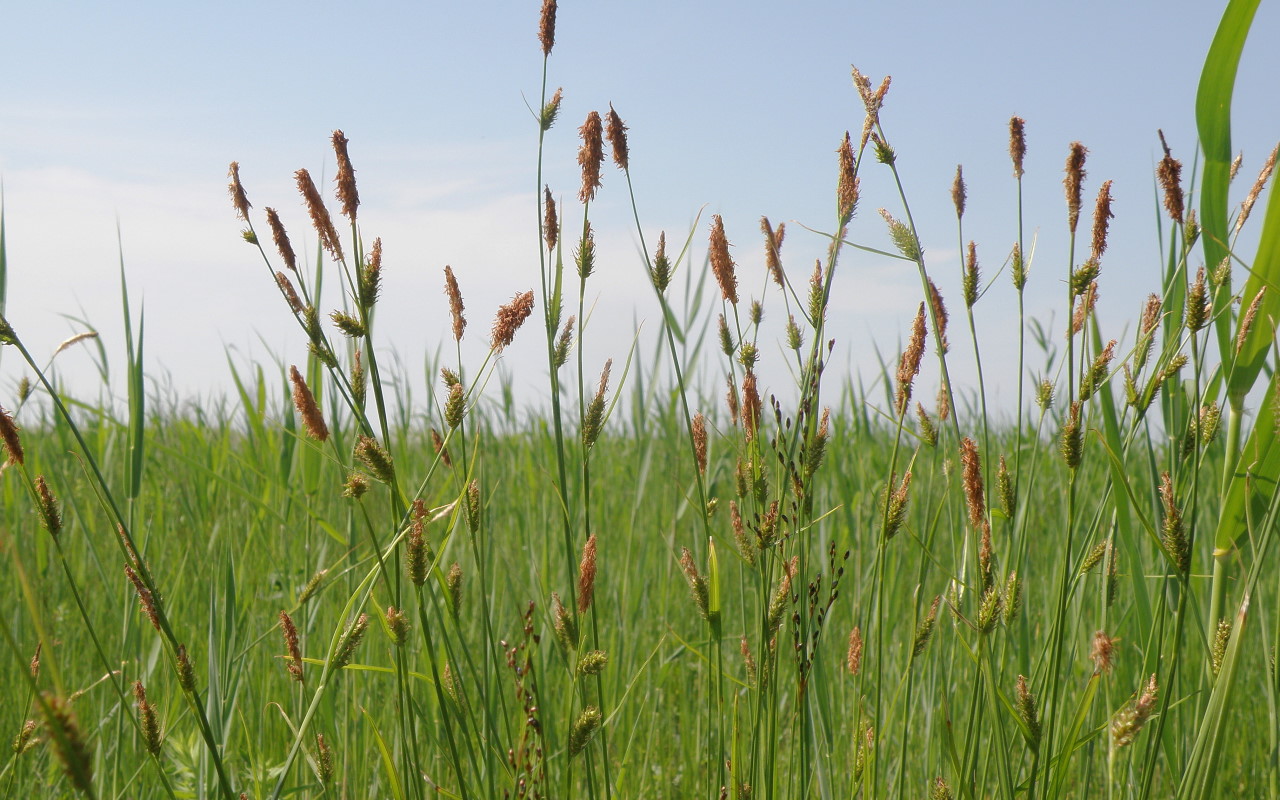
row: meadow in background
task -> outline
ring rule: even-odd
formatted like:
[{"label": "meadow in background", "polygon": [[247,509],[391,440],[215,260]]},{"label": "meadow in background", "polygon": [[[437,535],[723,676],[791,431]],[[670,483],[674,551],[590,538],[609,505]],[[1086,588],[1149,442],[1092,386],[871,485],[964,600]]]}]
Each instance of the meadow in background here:
[{"label": "meadow in background", "polygon": [[[823,228],[701,216],[685,230],[652,230],[633,201],[638,258],[658,320],[609,361],[586,363],[583,342],[614,321],[593,317],[589,287],[599,261],[591,216],[598,191],[632,192],[631,147],[644,141],[612,107],[589,113],[569,145],[554,65],[556,4],[544,3],[537,31],[545,66],[532,124],[539,154],[530,174],[528,275],[493,316],[467,305],[467,270],[446,266],[423,314],[450,315],[452,340],[419,374],[395,364],[378,335],[378,298],[396,290],[396,268],[364,220],[347,136],[333,131],[336,215],[308,169],[294,174],[310,228],[260,203],[232,163],[229,194],[249,249],[298,334],[281,363],[233,368],[235,394],[223,402],[181,408],[150,389],[144,367],[149,330],[120,275],[124,342],[77,337],[77,346],[124,351],[126,408],[61,391],[49,357],[28,350],[16,328],[0,318],[6,375],[18,375],[0,420],[4,443],[2,728],[14,734],[0,777],[6,796],[177,797],[1084,797],[1280,796],[1275,534],[1279,461],[1274,336],[1280,305],[1280,202],[1265,194],[1275,152],[1256,178],[1241,177],[1229,130],[1231,90],[1256,3],[1231,2],[1206,60],[1196,103],[1202,151],[1188,172],[1166,144],[1156,173],[1163,270],[1126,330],[1104,331],[1094,307],[1107,281],[1112,182],[1087,176],[1088,148],[1063,141],[1065,208],[1066,251],[1038,251],[1020,202],[1009,208],[1009,243],[971,243],[965,235],[966,181],[958,168],[952,188],[958,264],[930,262],[899,175],[888,81],[852,73],[863,116],[833,137],[831,221]],[[833,295],[859,291],[858,257],[866,250],[897,259],[920,278],[915,318],[873,384],[825,375],[838,346],[827,328]],[[516,337],[543,343],[548,406],[528,414],[496,365]],[[1016,364],[985,362],[974,318],[995,303],[1018,307]],[[1024,316],[1024,289],[1033,280],[1062,286],[1058,323]],[[1009,120],[1009,180],[1023,192],[1026,122]],[[544,184],[544,161],[574,158],[582,180],[571,188]],[[987,408],[988,385],[1016,384],[1017,408],[1005,416]],[[806,235],[826,244],[818,263],[791,262],[786,244]],[[952,391],[955,352],[972,351],[971,394]],[[751,275],[736,265],[750,229],[766,268]],[[862,198],[861,176],[878,169],[897,193]],[[944,299],[933,276],[956,270],[961,293]],[[1256,252],[1234,250],[1246,225],[1259,227]],[[463,339],[485,340],[484,358],[464,358]]]}]

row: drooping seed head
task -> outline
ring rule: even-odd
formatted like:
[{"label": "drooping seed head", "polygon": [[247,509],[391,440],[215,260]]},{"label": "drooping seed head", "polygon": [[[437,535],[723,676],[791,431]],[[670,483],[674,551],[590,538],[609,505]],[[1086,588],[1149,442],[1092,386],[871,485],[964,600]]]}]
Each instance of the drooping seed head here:
[{"label": "drooping seed head", "polygon": [[495,352],[500,352],[512,343],[515,334],[527,318],[531,315],[534,305],[534,296],[532,290],[516,295],[510,303],[500,307],[494,321],[491,333],[491,345]]},{"label": "drooping seed head", "polygon": [[4,408],[0,406],[0,439],[4,442],[8,455],[7,461],[11,464],[20,465],[24,464],[24,450],[19,435],[19,429],[12,417]]},{"label": "drooping seed head", "polygon": [[785,279],[782,268],[780,257],[781,246],[785,230],[785,224],[780,224],[776,230],[772,226],[768,218],[761,216],[760,228],[765,238],[765,263],[771,277],[780,288],[785,288]]},{"label": "drooping seed head", "polygon": [[341,242],[329,212],[307,169],[300,169],[295,172],[296,184],[307,208],[309,216],[325,250],[329,252],[335,261],[343,261],[343,255]]},{"label": "drooping seed head", "polygon": [[268,224],[271,229],[274,243],[283,260],[288,268],[296,272],[296,256],[292,247],[287,233],[275,209],[269,207],[265,209]]},{"label": "drooping seed head", "polygon": [[313,395],[296,366],[290,365],[290,380],[292,384],[292,396],[295,406],[301,417],[305,428],[312,437],[322,442],[327,440],[329,433],[326,423]]},{"label": "drooping seed head", "polygon": [[229,166],[228,176],[230,180],[228,189],[237,217],[248,224],[249,220],[249,212],[251,205],[240,179],[238,162],[232,161]]},{"label": "drooping seed head", "polygon": [[161,631],[158,608],[158,599],[146,585],[137,572],[127,563],[124,568],[125,574],[133,585],[139,600],[140,607],[157,632]]},{"label": "drooping seed head", "polygon": [[337,171],[335,179],[337,186],[337,197],[341,205],[341,213],[352,222],[356,221],[357,208],[359,204],[359,198],[355,178],[355,172],[348,154],[348,141],[342,130],[335,130],[332,135],[332,145],[336,154]]}]

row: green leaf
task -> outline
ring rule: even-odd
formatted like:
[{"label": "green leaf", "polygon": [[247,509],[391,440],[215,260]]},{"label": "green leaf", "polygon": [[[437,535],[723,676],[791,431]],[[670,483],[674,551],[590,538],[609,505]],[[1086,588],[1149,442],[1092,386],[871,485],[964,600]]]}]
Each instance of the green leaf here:
[{"label": "green leaf", "polygon": [[1253,430],[1242,448],[1224,495],[1215,540],[1215,556],[1224,557],[1246,531],[1248,517],[1260,520],[1277,489],[1277,483],[1280,478],[1280,448],[1276,435],[1276,396],[1280,373],[1274,373],[1260,407]]},{"label": "green leaf", "polygon": [[1268,203],[1257,251],[1250,274],[1243,291],[1241,309],[1248,309],[1260,291],[1265,290],[1249,332],[1235,357],[1228,385],[1228,397],[1233,405],[1242,404],[1245,396],[1252,388],[1264,365],[1274,337],[1277,321],[1280,316],[1280,194],[1272,190]]},{"label": "green leaf", "polygon": [[[1228,256],[1228,223],[1227,202],[1232,156],[1230,121],[1231,101],[1240,58],[1259,0],[1231,0],[1223,14],[1204,64],[1197,93],[1196,108],[1197,129],[1205,156],[1200,206],[1201,239],[1207,268],[1211,271]],[[1229,314],[1219,315],[1216,326],[1222,361],[1230,365],[1233,356]],[[1215,305],[1220,306],[1230,295],[1230,285],[1219,287],[1215,294]]]}]

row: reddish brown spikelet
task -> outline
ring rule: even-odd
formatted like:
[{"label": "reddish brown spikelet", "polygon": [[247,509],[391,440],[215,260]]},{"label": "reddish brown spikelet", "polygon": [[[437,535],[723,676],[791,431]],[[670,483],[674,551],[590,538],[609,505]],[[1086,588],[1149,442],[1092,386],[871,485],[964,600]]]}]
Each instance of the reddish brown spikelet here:
[{"label": "reddish brown spikelet", "polygon": [[310,218],[323,246],[336,261],[343,261],[343,253],[340,240],[329,212],[307,169],[300,169],[295,172],[296,184],[307,208]]},{"label": "reddish brown spikelet", "polygon": [[355,178],[355,172],[350,160],[347,147],[349,141],[345,136],[342,130],[335,130],[332,135],[332,144],[336,155],[337,171],[335,179],[337,186],[337,196],[341,206],[341,213],[351,221],[355,223],[359,198]]},{"label": "reddish brown spikelet", "polygon": [[240,179],[238,162],[232,161],[229,166],[228,176],[230,180],[228,189],[238,218],[249,223],[249,210],[251,206]]},{"label": "reddish brown spikelet", "polygon": [[1084,323],[1095,308],[1099,293],[1097,280],[1091,282],[1088,288],[1078,301],[1073,314],[1071,332],[1078,335],[1083,329]]},{"label": "reddish brown spikelet", "polygon": [[726,396],[726,406],[730,414],[731,424],[735,425],[739,422],[740,411],[739,407],[736,387],[734,384],[732,375],[727,375],[726,378],[728,389]]},{"label": "reddish brown spikelet", "polygon": [[1026,151],[1025,119],[1015,116],[1010,118],[1009,127],[1010,135],[1009,150],[1014,169],[1013,173],[1016,178],[1021,179],[1024,174],[1024,162]]},{"label": "reddish brown spikelet", "polygon": [[512,343],[515,334],[527,318],[531,315],[534,304],[534,296],[531,290],[521,294],[516,294],[511,303],[501,306],[494,321],[491,334],[492,346],[495,352],[500,352]]},{"label": "reddish brown spikelet", "polygon": [[288,268],[296,272],[296,256],[292,247],[286,231],[275,208],[265,208],[268,224],[271,229],[274,244]]},{"label": "reddish brown spikelet", "polygon": [[155,597],[132,567],[126,564],[124,568],[126,575],[133,585],[138,596],[141,608],[157,631],[161,631]]},{"label": "reddish brown spikelet", "polygon": [[1091,259],[1099,260],[1106,249],[1109,224],[1109,220],[1115,217],[1111,209],[1112,198],[1111,193],[1112,180],[1107,180],[1102,185],[1098,193],[1093,221]]},{"label": "reddish brown spikelet", "polygon": [[847,670],[851,675],[856,676],[860,670],[863,648],[863,640],[859,626],[854,626],[849,635],[846,659],[846,666]]},{"label": "reddish brown spikelet", "polygon": [[452,467],[451,455],[442,437],[436,429],[432,428],[430,431],[434,450],[446,467]]},{"label": "reddish brown spikelet", "polygon": [[577,601],[579,614],[585,613],[593,602],[597,565],[597,537],[594,532],[588,539],[584,546],[579,566],[578,593]]},{"label": "reddish brown spikelet", "polygon": [[158,756],[160,752],[162,743],[162,736],[156,712],[154,705],[147,700],[145,689],[141,681],[135,681],[133,685],[133,692],[136,699],[139,718],[139,724],[142,731],[144,743],[149,753],[154,756]]},{"label": "reddish brown spikelet", "polygon": [[930,293],[930,303],[936,324],[943,353],[949,352],[949,344],[946,334],[946,330],[949,317],[945,304],[939,290],[930,277],[928,281]]},{"label": "reddish brown spikelet", "polygon": [[321,442],[328,440],[329,432],[322,414],[311,391],[296,366],[290,365],[290,380],[293,386],[292,395],[293,400],[309,435]]},{"label": "reddish brown spikelet", "polygon": [[952,187],[951,191],[951,195],[958,219],[962,219],[965,211],[967,195],[965,183],[963,178],[962,165],[958,165]]},{"label": "reddish brown spikelet", "polygon": [[1115,644],[1120,640],[1109,636],[1105,631],[1097,630],[1094,635],[1090,657],[1094,661],[1096,674],[1106,674],[1111,670],[1115,653]]},{"label": "reddish brown spikelet", "polygon": [[592,110],[579,130],[582,141],[578,155],[578,162],[581,168],[582,183],[579,195],[580,201],[586,203],[593,199],[601,183],[600,169],[604,159],[603,148],[603,123],[598,112]]},{"label": "reddish brown spikelet", "polygon": [[855,212],[859,194],[858,180],[856,176],[854,155],[849,132],[847,130],[838,149],[839,165],[839,174],[837,192],[838,215],[842,223],[851,219]]},{"label": "reddish brown spikelet", "polygon": [[1180,181],[1181,170],[1182,166],[1181,162],[1173,158],[1162,131],[1157,130],[1164,154],[1162,159],[1157,168],[1157,177],[1163,191],[1165,208],[1169,215],[1175,222],[1180,223],[1184,222],[1184,196]]},{"label": "reddish brown spikelet", "polygon": [[897,412],[900,416],[906,412],[911,395],[913,381],[918,374],[925,347],[926,332],[925,319],[925,305],[923,301],[919,306],[918,312],[913,323],[911,335],[907,347],[901,355],[897,373]]},{"label": "reddish brown spikelet", "polygon": [[700,412],[694,415],[691,425],[691,432],[695,453],[695,457],[699,473],[705,475],[707,466],[707,433],[704,415]]},{"label": "reddish brown spikelet", "polygon": [[8,462],[17,465],[22,465],[24,461],[24,452],[18,432],[18,427],[9,413],[0,406],[0,438],[4,442],[8,455]]},{"label": "reddish brown spikelet", "polygon": [[544,0],[541,10],[539,25],[538,37],[545,57],[549,55],[554,45],[557,4],[556,0]]},{"label": "reddish brown spikelet", "polygon": [[761,415],[762,403],[758,390],[757,380],[753,371],[748,371],[744,376],[742,383],[742,397],[741,414],[747,441],[751,441],[755,436]]},{"label": "reddish brown spikelet", "polygon": [[446,265],[444,269],[446,282],[445,289],[449,300],[452,319],[452,330],[455,340],[460,342],[466,327],[467,322],[464,315],[464,304],[457,280],[450,265]]},{"label": "reddish brown spikelet", "polygon": [[980,459],[976,443],[969,437],[965,437],[961,444],[961,458],[963,469],[963,482],[970,523],[976,528],[983,529],[985,522],[985,499]]},{"label": "reddish brown spikelet", "polygon": [[1237,232],[1241,229],[1247,220],[1256,201],[1264,188],[1276,165],[1277,157],[1280,153],[1280,144],[1270,154],[1263,166],[1254,185],[1242,204],[1235,228]]},{"label": "reddish brown spikelet", "polygon": [[277,271],[275,276],[278,287],[285,298],[293,313],[298,314],[303,314],[304,307],[291,281],[285,273]]},{"label": "reddish brown spikelet", "polygon": [[287,669],[291,677],[296,681],[304,681],[303,664],[297,629],[289,614],[282,610],[279,614],[280,625],[283,633],[286,648],[289,658]]},{"label": "reddish brown spikelet", "polygon": [[738,303],[737,283],[734,263],[729,253],[729,245],[725,232],[722,217],[718,214],[713,216],[710,236],[709,253],[711,268],[721,290],[723,299],[734,304]]},{"label": "reddish brown spikelet", "polygon": [[57,501],[49,487],[43,475],[38,475],[35,481],[35,488],[38,501],[38,509],[43,523],[50,534],[56,537],[62,529],[62,520]]},{"label": "reddish brown spikelet", "polygon": [[1070,233],[1074,234],[1077,227],[1081,206],[1081,193],[1083,181],[1086,174],[1085,167],[1085,162],[1088,151],[1079,141],[1070,143],[1068,159],[1066,159],[1064,184],[1068,209],[1068,220]]},{"label": "reddish brown spikelet", "polygon": [[626,133],[627,127],[610,103],[607,127],[607,135],[610,145],[613,160],[618,168],[626,171],[629,166],[629,153],[628,142]]},{"label": "reddish brown spikelet", "polygon": [[780,250],[785,228],[781,223],[775,231],[767,217],[761,217],[761,230],[765,237],[765,258],[766,266],[774,282],[780,287],[785,287],[785,280],[780,259]]},{"label": "reddish brown spikelet", "polygon": [[558,240],[558,221],[555,202],[548,186],[544,188],[544,208],[543,235],[549,252],[554,252]]}]

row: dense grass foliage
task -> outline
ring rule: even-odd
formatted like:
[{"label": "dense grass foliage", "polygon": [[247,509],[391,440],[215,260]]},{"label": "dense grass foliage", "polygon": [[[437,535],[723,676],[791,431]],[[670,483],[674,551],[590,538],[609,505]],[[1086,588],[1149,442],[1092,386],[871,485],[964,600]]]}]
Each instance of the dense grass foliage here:
[{"label": "dense grass foliage", "polygon": [[[1280,299],[1280,200],[1252,215],[1270,168],[1248,189],[1233,186],[1226,107],[1204,99],[1228,94],[1255,3],[1231,3],[1206,66],[1199,123],[1212,144],[1201,215],[1169,148],[1158,169],[1167,233],[1165,273],[1125,339],[1110,339],[1094,314],[1111,217],[1109,181],[1085,199],[1085,147],[1071,143],[1064,172],[1068,252],[1034,256],[1020,236],[999,283],[982,279],[970,248],[961,298],[937,293],[906,196],[875,199],[884,220],[859,212],[860,171],[897,169],[890,123],[879,115],[887,88],[853,70],[866,124],[840,143],[828,254],[815,268],[786,262],[783,227],[760,221],[768,275],[739,276],[719,216],[670,237],[635,223],[661,326],[653,349],[603,365],[583,364],[584,311],[595,261],[590,209],[607,155],[631,186],[626,127],[613,109],[581,125],[579,204],[556,207],[542,185],[542,144],[560,109],[544,75],[539,135],[537,287],[497,311],[481,364],[450,356],[420,376],[388,372],[374,314],[383,284],[380,240],[366,239],[346,137],[334,131],[339,224],[305,169],[296,176],[322,255],[301,264],[275,211],[253,209],[233,163],[230,201],[298,330],[296,368],[234,371],[230,400],[194,408],[169,402],[147,384],[144,329],[122,285],[126,370],[122,406],[67,395],[2,316],[4,390],[0,608],[0,729],[13,735],[0,775],[3,796],[178,797],[881,798],[1280,797],[1278,494],[1276,312]],[[902,350],[873,389],[827,377],[829,307],[862,227],[883,225],[922,293]],[[1064,325],[1031,357],[1026,332],[1046,330],[1018,314],[1019,362],[985,366],[973,316],[990,295],[1021,308],[1028,279],[1062,283]],[[515,336],[545,340],[549,407],[519,419],[494,365]],[[947,355],[962,347],[975,355],[974,395],[957,398]],[[1022,400],[1008,420],[988,411],[985,388],[1007,380]],[[460,281],[445,268],[455,341],[469,335]],[[1010,161],[1021,192],[1024,127],[1010,120]],[[538,37],[551,64],[555,3],[545,2]],[[1256,254],[1233,249],[1245,222],[1262,227]],[[965,186],[958,172],[953,195],[963,251]],[[938,385],[918,381],[922,358],[937,359]],[[786,369],[759,355],[779,337]]]}]

